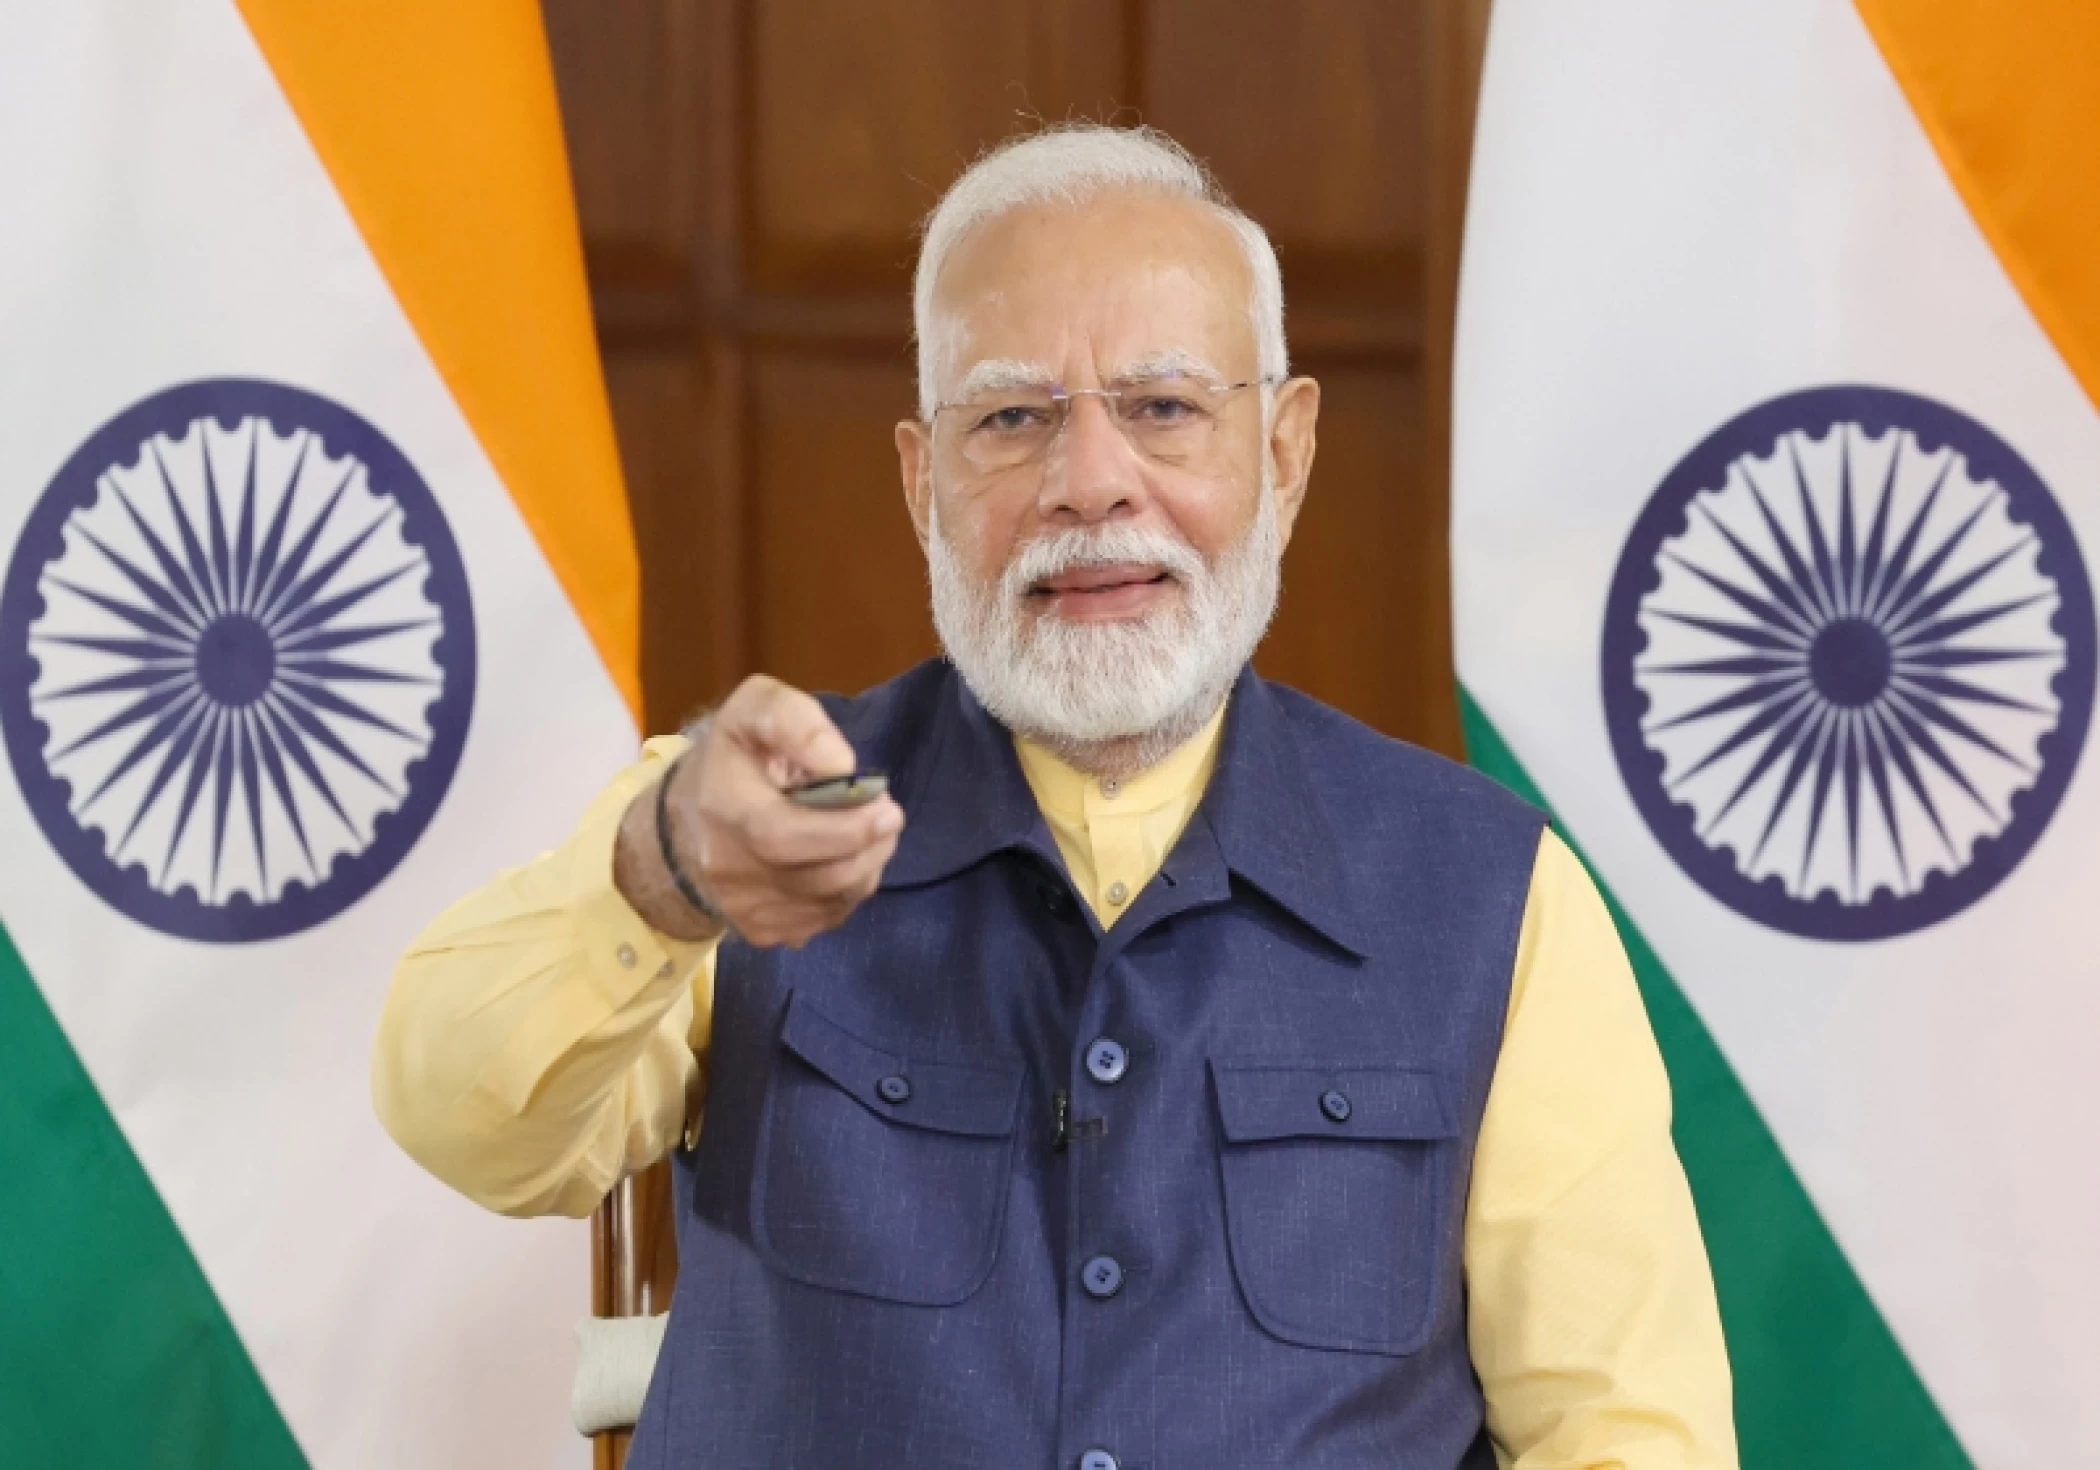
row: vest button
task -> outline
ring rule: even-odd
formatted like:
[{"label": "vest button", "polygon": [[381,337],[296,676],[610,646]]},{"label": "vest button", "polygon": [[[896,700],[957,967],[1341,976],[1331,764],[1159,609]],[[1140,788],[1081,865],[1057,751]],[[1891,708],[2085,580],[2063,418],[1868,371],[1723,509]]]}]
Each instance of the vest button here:
[{"label": "vest button", "polygon": [[1115,1456],[1105,1450],[1095,1449],[1087,1452],[1080,1457],[1077,1470],[1120,1470],[1120,1465]]},{"label": "vest button", "polygon": [[1046,910],[1055,916],[1062,917],[1068,913],[1070,904],[1065,894],[1061,890],[1045,882],[1038,890],[1040,900]]},{"label": "vest button", "polygon": [[1331,1121],[1338,1124],[1347,1121],[1353,1111],[1351,1103],[1347,1096],[1338,1090],[1328,1090],[1320,1097],[1320,1107],[1323,1114]]},{"label": "vest button", "polygon": [[1104,1255],[1092,1258],[1085,1263],[1081,1272],[1081,1283],[1087,1293],[1097,1299],[1105,1300],[1117,1294],[1124,1282],[1124,1270],[1113,1257]]},{"label": "vest button", "polygon": [[1110,1038],[1103,1037],[1095,1040],[1088,1048],[1086,1060],[1087,1069],[1092,1078],[1099,1083],[1109,1085],[1120,1081],[1127,1069],[1128,1056],[1124,1047]]},{"label": "vest button", "polygon": [[900,1074],[892,1074],[883,1077],[876,1084],[877,1095],[884,1101],[893,1105],[901,1104],[909,1100],[912,1095],[912,1088],[908,1078]]}]

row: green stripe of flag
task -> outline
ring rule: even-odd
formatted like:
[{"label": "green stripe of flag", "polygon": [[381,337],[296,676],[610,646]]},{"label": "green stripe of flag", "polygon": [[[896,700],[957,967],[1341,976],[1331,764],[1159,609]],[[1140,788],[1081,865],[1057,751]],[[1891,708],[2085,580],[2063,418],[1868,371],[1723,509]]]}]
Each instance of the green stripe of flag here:
[{"label": "green stripe of flag", "polygon": [[304,1470],[306,1461],[167,1209],[81,1064],[9,938],[0,930],[0,1464],[72,1470]]},{"label": "green stripe of flag", "polygon": [[[1735,1380],[1738,1427],[1743,1470],[1972,1470],[1970,1462],[1707,1029],[1595,868],[1589,865],[1624,940],[1671,1079],[1675,1106],[1675,1139],[1689,1179],[1711,1259]],[[1474,766],[1541,807],[1551,808],[1476,702],[1461,688],[1461,712],[1468,754]]]}]

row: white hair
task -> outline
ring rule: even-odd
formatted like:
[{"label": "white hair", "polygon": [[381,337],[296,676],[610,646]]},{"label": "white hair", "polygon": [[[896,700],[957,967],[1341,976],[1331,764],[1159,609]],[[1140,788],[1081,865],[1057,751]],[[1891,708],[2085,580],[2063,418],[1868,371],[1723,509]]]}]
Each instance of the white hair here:
[{"label": "white hair", "polygon": [[1097,124],[1065,124],[1007,141],[984,154],[955,181],[926,219],[915,275],[913,309],[921,417],[930,417],[937,401],[938,347],[932,327],[933,299],[939,274],[956,245],[976,227],[1020,207],[1043,203],[1078,204],[1110,189],[1137,189],[1199,201],[1216,211],[1241,242],[1253,279],[1251,308],[1260,377],[1279,380],[1289,373],[1281,273],[1275,250],[1261,226],[1236,207],[1199,160],[1167,135],[1149,127],[1120,128]]}]

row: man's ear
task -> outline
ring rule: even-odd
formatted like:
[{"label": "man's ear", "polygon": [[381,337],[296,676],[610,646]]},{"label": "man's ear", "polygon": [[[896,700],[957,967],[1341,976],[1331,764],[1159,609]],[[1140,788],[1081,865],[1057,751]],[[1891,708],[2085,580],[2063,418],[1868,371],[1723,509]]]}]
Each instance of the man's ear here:
[{"label": "man's ear", "polygon": [[930,433],[924,424],[914,418],[896,423],[895,432],[903,491],[914,528],[923,552],[928,546],[932,484],[932,449]]},{"label": "man's ear", "polygon": [[1316,450],[1316,424],[1320,399],[1320,385],[1311,377],[1293,377],[1277,387],[1267,448],[1274,474],[1274,492],[1281,540],[1287,545],[1307,490]]}]

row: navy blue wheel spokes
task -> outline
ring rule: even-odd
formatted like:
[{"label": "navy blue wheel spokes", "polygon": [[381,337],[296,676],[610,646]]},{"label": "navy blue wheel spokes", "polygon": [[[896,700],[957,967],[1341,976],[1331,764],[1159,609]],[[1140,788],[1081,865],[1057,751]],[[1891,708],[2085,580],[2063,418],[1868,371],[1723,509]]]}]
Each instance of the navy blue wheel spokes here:
[{"label": "navy blue wheel spokes", "polygon": [[220,382],[173,390],[130,411],[82,448],[48,493],[17,552],[1,611],[10,677],[0,680],[10,751],[45,830],[104,895],[158,926],[198,937],[244,939],[306,927],[362,893],[405,851],[440,796],[456,761],[472,686],[472,624],[457,554],[427,489],[377,430],[331,403],[279,385]]},{"label": "navy blue wheel spokes", "polygon": [[2091,594],[2059,510],[2023,462],[1979,425],[1929,401],[1873,389],[1831,389],[1777,399],[1723,429],[1678,467],[1651,504],[1622,560],[1607,620],[1605,688],[1615,744],[1632,793],[1675,856],[1716,894],[1776,927],[1838,939],[1901,932],[1954,911],[1938,895],[1981,892],[2005,872],[2009,847],[2025,848],[2060,792],[2088,721],[2093,683]]}]

